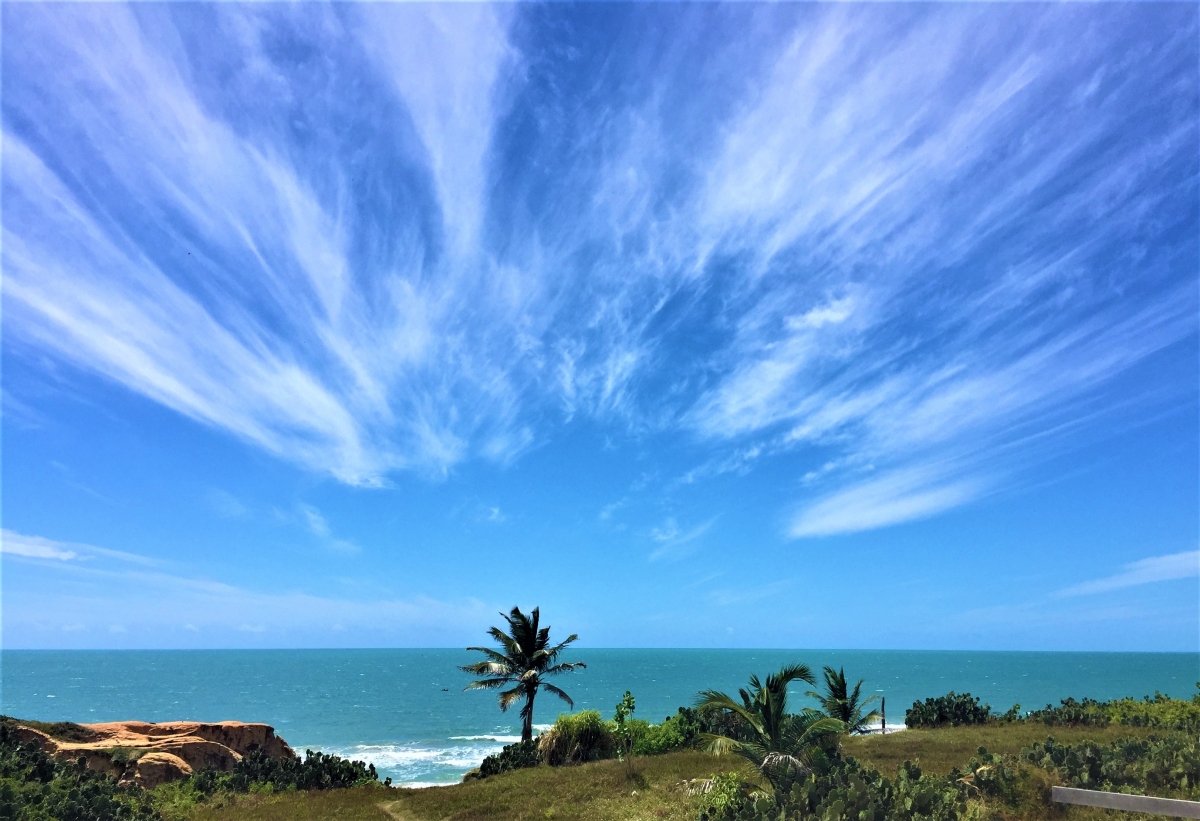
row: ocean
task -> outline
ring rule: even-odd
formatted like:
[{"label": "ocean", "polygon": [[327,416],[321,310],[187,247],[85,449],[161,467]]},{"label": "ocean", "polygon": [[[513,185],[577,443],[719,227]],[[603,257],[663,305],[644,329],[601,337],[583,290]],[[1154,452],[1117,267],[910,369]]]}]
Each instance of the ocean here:
[{"label": "ocean", "polygon": [[[85,723],[122,720],[233,720],[270,723],[296,750],[313,749],[367,761],[399,785],[453,783],[485,756],[520,738],[517,711],[499,712],[494,693],[462,690],[471,678],[456,668],[478,657],[458,649],[356,650],[110,651],[3,651],[0,655],[0,713],[28,719]],[[1200,678],[1200,654],[1184,653],[955,652],[920,651],[578,649],[565,659],[585,661],[589,668],[554,679],[574,698],[574,709],[597,708],[608,718],[626,689],[636,697],[636,717],[657,722],[692,702],[697,690],[711,688],[735,692],[752,672],[763,676],[786,663],[807,662],[818,674],[822,666],[844,667],[850,680],[865,679],[863,694],[885,696],[889,726],[898,724],[913,701],[954,691],[971,693],[998,710],[1042,707],[1070,696],[1103,699],[1161,693],[1190,698]],[[535,722],[547,726],[568,706],[545,692],[535,702]],[[801,686],[792,693],[797,707],[810,703]]]}]

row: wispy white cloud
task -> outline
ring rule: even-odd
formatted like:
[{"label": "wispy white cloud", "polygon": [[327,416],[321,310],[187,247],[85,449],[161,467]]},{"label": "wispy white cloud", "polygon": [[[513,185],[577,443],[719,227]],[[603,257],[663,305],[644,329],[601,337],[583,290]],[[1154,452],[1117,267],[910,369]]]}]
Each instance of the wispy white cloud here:
[{"label": "wispy white cloud", "polygon": [[322,544],[328,549],[335,553],[346,555],[353,555],[360,552],[361,548],[353,541],[336,536],[325,517],[317,508],[307,504],[301,504],[296,506],[301,518],[303,526]]},{"label": "wispy white cloud", "polygon": [[668,517],[662,524],[651,529],[651,537],[657,546],[649,555],[649,560],[654,561],[665,558],[677,559],[692,551],[696,542],[708,532],[716,521],[716,517],[711,518],[689,529],[681,528],[675,517]]},{"label": "wispy white cloud", "polygon": [[[615,42],[591,49],[520,6],[221,7],[215,17],[228,70],[217,93],[212,73],[179,36],[153,36],[176,25],[160,8],[101,5],[50,15],[33,5],[10,15],[4,151],[6,340],[17,355],[52,356],[278,456],[352,484],[379,485],[403,469],[439,477],[466,458],[511,462],[562,421],[582,414],[639,435],[684,430],[708,448],[684,484],[786,455],[805,484],[787,531],[797,537],[884,526],[962,506],[1021,473],[1054,437],[1065,443],[1116,403],[1107,392],[1114,381],[1196,332],[1196,295],[1178,236],[1195,234],[1177,180],[1194,153],[1196,118],[1178,71],[1193,69],[1186,33],[1130,40],[1129,15],[1171,13],[1110,8],[959,6],[909,7],[782,6],[745,13],[745,27],[678,26],[691,48],[622,51]],[[326,55],[327,87],[272,55],[281,36]],[[717,11],[701,7],[658,11],[694,22]],[[1062,32],[1080,32],[1071,55],[1061,52]],[[1179,399],[1144,392],[1142,409]]]},{"label": "wispy white cloud", "polygon": [[1160,582],[1200,577],[1200,551],[1187,551],[1179,553],[1143,559],[1128,564],[1117,574],[1104,578],[1079,583],[1065,588],[1057,593],[1059,598],[1099,594],[1121,589]]},{"label": "wispy white cloud", "polygon": [[931,516],[976,499],[988,489],[980,478],[956,479],[920,468],[898,471],[879,477],[858,482],[807,505],[793,517],[787,533],[794,538],[823,536],[868,530]]},{"label": "wispy white cloud", "polygon": [[75,550],[67,549],[60,543],[39,537],[27,536],[8,530],[0,531],[0,552],[5,554],[30,558],[69,561],[79,558],[79,554]]},{"label": "wispy white cloud", "polygon": [[331,531],[323,515],[315,508],[309,505],[300,505],[299,508],[301,514],[308,529],[315,535],[319,537],[326,538],[330,536]]},{"label": "wispy white cloud", "polygon": [[26,558],[70,562],[86,562],[98,559],[111,559],[119,562],[147,566],[156,566],[160,564],[157,560],[147,557],[122,551],[98,547],[85,543],[56,541],[42,537],[22,534],[11,530],[0,530],[0,553]]}]

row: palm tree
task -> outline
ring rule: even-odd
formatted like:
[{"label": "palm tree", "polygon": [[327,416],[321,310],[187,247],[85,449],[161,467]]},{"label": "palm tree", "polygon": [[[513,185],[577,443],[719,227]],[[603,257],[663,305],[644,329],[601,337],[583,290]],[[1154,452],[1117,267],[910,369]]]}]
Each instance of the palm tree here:
[{"label": "palm tree", "polygon": [[879,713],[874,710],[864,716],[863,711],[868,704],[879,699],[877,695],[860,701],[860,691],[864,680],[860,679],[850,693],[843,667],[836,671],[827,666],[823,670],[826,687],[825,694],[809,691],[807,695],[817,698],[820,702],[825,715],[843,722],[846,726],[846,731],[850,733],[866,734],[868,723],[880,717]]},{"label": "palm tree", "polygon": [[500,647],[501,651],[483,647],[468,647],[467,651],[478,651],[487,655],[487,660],[460,667],[463,671],[485,677],[473,682],[464,689],[491,689],[514,685],[511,689],[502,691],[498,697],[501,710],[505,711],[517,701],[524,699],[520,714],[523,721],[522,741],[532,740],[534,700],[539,688],[553,693],[573,707],[573,701],[562,689],[543,681],[543,677],[587,667],[583,662],[561,663],[557,661],[559,654],[579,637],[574,633],[558,645],[548,646],[550,627],[539,628],[539,608],[534,608],[528,617],[515,606],[508,616],[501,615],[509,624],[509,633],[493,626],[488,633]]},{"label": "palm tree", "polygon": [[832,734],[844,732],[844,723],[813,710],[806,710],[800,714],[788,714],[787,709],[787,687],[794,681],[816,682],[808,665],[796,664],[783,667],[779,672],[767,676],[764,686],[755,674],[749,678],[749,689],[739,689],[741,704],[721,691],[709,690],[698,693],[697,707],[711,706],[728,711],[740,717],[748,729],[749,740],[739,740],[726,736],[703,733],[700,738],[710,752],[718,754],[731,752],[751,762],[776,789],[784,787],[787,780],[807,774],[813,752]]}]

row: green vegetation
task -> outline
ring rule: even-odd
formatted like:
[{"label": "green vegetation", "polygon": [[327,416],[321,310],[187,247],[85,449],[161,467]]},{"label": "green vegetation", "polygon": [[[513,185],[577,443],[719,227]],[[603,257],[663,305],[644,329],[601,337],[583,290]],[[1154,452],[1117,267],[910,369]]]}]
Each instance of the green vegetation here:
[{"label": "green vegetation", "polygon": [[1200,691],[1189,701],[1171,698],[1156,691],[1154,697],[1147,696],[1140,700],[1127,698],[1104,702],[1086,698],[1080,701],[1070,698],[1061,701],[1059,706],[1048,705],[1043,709],[1021,714],[1019,704],[1002,714],[992,713],[990,705],[982,705],[968,693],[957,694],[952,691],[947,695],[915,703],[906,713],[906,725],[910,728],[979,725],[997,722],[1034,721],[1050,726],[1106,726],[1110,724],[1192,732],[1200,732]]},{"label": "green vegetation", "polygon": [[0,818],[5,821],[89,821],[100,819],[115,821],[150,821],[160,818],[149,797],[137,787],[122,787],[111,777],[87,769],[83,762],[61,762],[44,753],[35,742],[21,744],[12,721],[0,722]]},{"label": "green vegetation", "polygon": [[[79,743],[84,743],[92,741],[97,737],[95,733],[82,725],[70,722],[21,721],[20,724],[40,731],[57,740]],[[6,716],[0,715],[0,724],[13,726],[17,724],[16,720]]]},{"label": "green vegetation", "polygon": [[539,737],[538,746],[541,760],[551,766],[566,766],[616,757],[617,740],[613,729],[597,710],[585,710],[578,713],[560,715],[553,726]]},{"label": "green vegetation", "polygon": [[723,710],[738,716],[751,731],[749,738],[704,733],[700,738],[710,752],[718,754],[730,752],[748,761],[778,791],[786,788],[797,778],[810,773],[813,764],[827,757],[828,740],[847,729],[844,723],[809,709],[797,714],[787,713],[787,686],[796,680],[814,683],[812,672],[805,664],[784,666],[778,673],[768,675],[764,685],[755,674],[750,677],[749,689],[739,689],[740,704],[725,693],[713,690],[702,691],[699,696],[699,705]]},{"label": "green vegetation", "polygon": [[[307,750],[304,759],[276,760],[257,750],[243,757],[229,773],[203,769],[189,778],[196,792],[206,796],[222,792],[274,792],[291,789],[304,791],[338,789],[376,783],[378,778],[374,765]],[[385,786],[389,786],[392,780],[386,779]]]},{"label": "green vegetation", "polygon": [[1020,759],[1042,769],[1055,769],[1068,786],[1109,791],[1139,791],[1197,793],[1200,780],[1200,742],[1195,737],[1180,734],[1162,738],[1153,736],[1143,739],[1123,739],[1105,745],[1090,741],[1075,745],[1064,745],[1052,739],[1022,752]]},{"label": "green vegetation", "polygon": [[573,708],[573,701],[563,690],[543,680],[544,677],[587,667],[583,662],[560,663],[557,656],[579,636],[571,634],[565,641],[553,646],[549,645],[549,627],[539,629],[540,609],[534,608],[528,617],[515,606],[507,617],[501,614],[509,624],[509,634],[494,626],[487,632],[500,647],[502,652],[490,648],[470,647],[466,649],[484,653],[488,660],[460,667],[463,671],[485,677],[470,684],[466,689],[495,689],[512,685],[511,689],[505,690],[498,695],[499,706],[503,712],[519,700],[524,702],[520,712],[522,720],[522,741],[529,741],[532,737],[534,700],[540,688],[560,697]]},{"label": "green vegetation", "polygon": [[[358,788],[309,794],[297,792],[227,796],[219,807],[214,802],[196,807],[191,821],[273,821],[332,818],[377,821],[508,821],[539,819],[618,821],[696,821],[704,811],[706,819],[779,817],[774,791],[753,796],[756,771],[736,757],[716,758],[696,750],[637,759],[636,773],[630,778],[621,762],[609,760],[568,767],[541,766],[507,773],[502,777],[425,790]],[[1046,728],[1034,722],[919,731],[845,739],[845,748],[856,752],[827,762],[829,768],[798,783],[795,802],[789,789],[785,818],[807,821],[870,818],[957,821],[1003,821],[1057,818],[1069,821],[1111,821],[1117,816],[1086,808],[1064,808],[1048,804],[1048,788],[1055,783],[1072,783],[1069,767],[1023,760],[1021,745],[1036,749],[1024,733],[1041,730],[1044,743]],[[970,751],[955,761],[958,769],[928,765],[942,747],[958,748],[980,737],[980,732],[998,740],[1006,750]],[[1100,741],[1118,728],[1070,728],[1071,739],[1096,739],[1094,746],[1124,748]],[[921,762],[886,769],[876,763],[916,749]],[[1182,797],[1196,797],[1194,792],[1152,787],[1152,777],[1145,778],[1146,790]],[[1086,761],[1087,740],[1059,744],[1072,749],[1075,757]],[[851,758],[866,746],[876,753],[876,758]],[[1180,750],[1162,751],[1162,760],[1175,760]],[[899,752],[879,749],[899,745]],[[728,808],[746,815],[726,814]]]},{"label": "green vegetation", "polygon": [[1044,741],[1051,735],[1061,743],[1074,744],[1089,741],[1108,743],[1121,738],[1149,736],[1154,730],[1115,726],[1101,728],[1084,726],[1048,728],[1037,722],[1016,722],[934,729],[920,729],[888,734],[850,737],[843,740],[843,752],[884,773],[894,773],[904,761],[919,761],[924,771],[945,774],[967,762],[981,746],[995,753],[1018,754],[1025,748]]},{"label": "green vegetation", "polygon": [[[534,767],[541,763],[537,738],[505,746],[500,753],[485,758],[481,764],[477,777],[482,778],[518,769]],[[468,772],[468,778],[473,775]]]},{"label": "green vegetation", "polygon": [[824,694],[810,691],[806,694],[817,699],[826,715],[843,723],[850,734],[865,734],[871,722],[880,718],[880,713],[873,711],[864,715],[865,706],[881,698],[874,695],[862,701],[860,693],[864,680],[860,679],[850,692],[843,667],[836,671],[827,666],[823,670],[826,688]]},{"label": "green vegetation", "polygon": [[1153,698],[1147,696],[1140,700],[1130,698],[1101,702],[1086,698],[1079,702],[1072,698],[1061,701],[1058,707],[1047,705],[1046,709],[1029,712],[1027,720],[1038,721],[1048,725],[1078,726],[1082,725],[1101,726],[1112,724],[1200,733],[1200,692],[1189,701],[1178,700],[1156,692]]},{"label": "green vegetation", "polygon": [[[567,767],[542,766],[507,773],[503,776],[434,789],[392,791],[395,800],[387,806],[393,818],[403,821],[503,821],[553,819],[567,821],[696,821],[702,796],[689,794],[689,780],[705,781],[721,768],[735,769],[728,763],[699,751],[690,750],[637,759],[634,776],[629,776],[623,763],[614,759]],[[739,779],[754,776],[749,767],[738,767]],[[284,813],[273,816],[252,816],[261,819],[292,818]]]},{"label": "green vegetation", "polygon": [[905,724],[910,728],[977,725],[986,723],[993,718],[990,705],[981,705],[978,698],[971,697],[969,693],[957,694],[952,691],[949,694],[935,698],[928,698],[923,702],[915,702],[905,715]]}]

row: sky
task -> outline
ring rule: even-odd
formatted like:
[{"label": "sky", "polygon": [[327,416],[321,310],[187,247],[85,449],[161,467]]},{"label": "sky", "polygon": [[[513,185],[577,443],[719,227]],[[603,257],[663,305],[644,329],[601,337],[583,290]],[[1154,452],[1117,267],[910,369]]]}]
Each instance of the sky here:
[{"label": "sky", "polygon": [[538,607],[557,633],[578,632],[581,646],[1140,650],[1200,650],[1200,11],[1194,3],[980,4],[42,4],[2,5],[2,636],[4,648],[408,647],[476,645],[502,609]]}]

